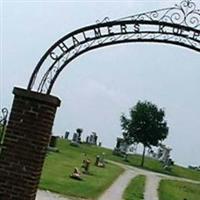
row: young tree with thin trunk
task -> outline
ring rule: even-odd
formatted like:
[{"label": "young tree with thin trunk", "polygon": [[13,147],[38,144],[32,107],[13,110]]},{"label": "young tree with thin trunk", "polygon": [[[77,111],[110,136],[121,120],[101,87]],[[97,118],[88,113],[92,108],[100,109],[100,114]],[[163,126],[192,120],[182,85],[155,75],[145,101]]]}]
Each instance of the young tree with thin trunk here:
[{"label": "young tree with thin trunk", "polygon": [[134,142],[143,144],[143,151],[141,165],[142,167],[144,164],[145,152],[147,147],[156,146],[167,137],[168,133],[168,129],[167,123],[164,119],[165,115],[165,113],[163,109],[159,109],[156,105],[146,101],[144,102],[139,101],[134,107],[130,109],[130,117],[126,117],[123,113],[121,116],[121,125],[122,129],[126,136],[126,140],[128,140],[131,142],[135,141]]}]

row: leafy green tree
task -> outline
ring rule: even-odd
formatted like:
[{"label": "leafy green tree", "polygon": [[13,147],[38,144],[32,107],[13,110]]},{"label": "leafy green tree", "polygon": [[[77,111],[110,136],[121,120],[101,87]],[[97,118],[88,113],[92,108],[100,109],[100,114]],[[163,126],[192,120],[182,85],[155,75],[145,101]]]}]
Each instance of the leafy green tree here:
[{"label": "leafy green tree", "polygon": [[134,107],[130,109],[130,115],[131,116],[127,117],[123,114],[121,116],[121,126],[123,131],[123,135],[127,136],[126,137],[126,140],[130,141],[130,143],[136,142],[137,143],[142,143],[144,148],[143,149],[143,153],[142,157],[141,166],[145,165],[144,164],[145,152],[147,147],[156,146],[167,137],[168,133],[168,129],[167,123],[164,119],[165,115],[164,109],[160,109],[155,105],[150,102],[147,101],[143,102],[139,101]]}]

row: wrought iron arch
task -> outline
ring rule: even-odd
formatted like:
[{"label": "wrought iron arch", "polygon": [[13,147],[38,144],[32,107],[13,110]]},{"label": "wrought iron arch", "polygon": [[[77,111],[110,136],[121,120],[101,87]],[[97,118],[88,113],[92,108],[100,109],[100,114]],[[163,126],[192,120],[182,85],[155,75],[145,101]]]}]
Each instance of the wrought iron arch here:
[{"label": "wrought iron arch", "polygon": [[190,0],[183,0],[180,4],[173,7],[139,14],[111,21],[106,17],[103,21],[99,21],[95,24],[81,28],[70,33],[60,39],[48,49],[38,63],[33,72],[28,85],[28,90],[32,90],[36,86],[37,92],[49,94],[60,72],[73,60],[85,52],[98,48],[122,43],[137,42],[152,42],[172,44],[188,48],[200,53],[200,10],[196,8],[196,4]]}]

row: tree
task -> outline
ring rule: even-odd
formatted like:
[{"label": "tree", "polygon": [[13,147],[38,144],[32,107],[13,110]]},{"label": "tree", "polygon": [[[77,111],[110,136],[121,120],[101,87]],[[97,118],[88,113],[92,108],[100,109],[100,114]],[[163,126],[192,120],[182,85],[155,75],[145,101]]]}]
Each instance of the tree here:
[{"label": "tree", "polygon": [[142,157],[141,166],[143,166],[144,162],[146,147],[156,146],[167,137],[168,133],[168,128],[167,123],[164,119],[165,115],[165,113],[163,109],[158,109],[158,107],[150,102],[147,101],[143,102],[139,101],[134,107],[130,109],[130,116],[128,119],[123,113],[120,118],[121,122],[121,126],[124,133],[122,134],[126,136],[126,140],[128,140],[132,143],[134,142],[143,144],[143,153]]}]

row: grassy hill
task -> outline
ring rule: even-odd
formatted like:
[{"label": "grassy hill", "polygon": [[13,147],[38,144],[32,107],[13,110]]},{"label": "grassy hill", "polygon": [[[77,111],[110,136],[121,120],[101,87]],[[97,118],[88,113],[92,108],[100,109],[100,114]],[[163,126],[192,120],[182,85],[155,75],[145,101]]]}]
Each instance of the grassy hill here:
[{"label": "grassy hill", "polygon": [[[68,141],[64,140],[59,140],[57,145],[60,151],[59,153],[49,153],[45,161],[45,165],[44,166],[40,184],[40,188],[49,190],[55,192],[64,194],[70,196],[76,196],[86,198],[90,198],[94,199],[98,197],[124,170],[119,167],[111,164],[107,164],[106,168],[99,168],[94,166],[95,159],[96,155],[100,154],[105,153],[105,159],[111,160],[130,165],[140,167],[141,157],[140,155],[129,155],[129,163],[126,162],[120,157],[112,155],[112,150],[104,148],[83,144],[79,148],[70,146]],[[171,171],[164,170],[161,163],[155,160],[146,157],[145,161],[144,168],[148,170],[154,171],[171,175],[200,181],[200,172],[178,166],[173,166]],[[79,181],[71,179],[69,177],[75,167],[80,167],[82,163],[82,160],[86,158],[85,153],[89,159],[92,160],[90,171],[92,175],[83,175],[83,181]]]}]

